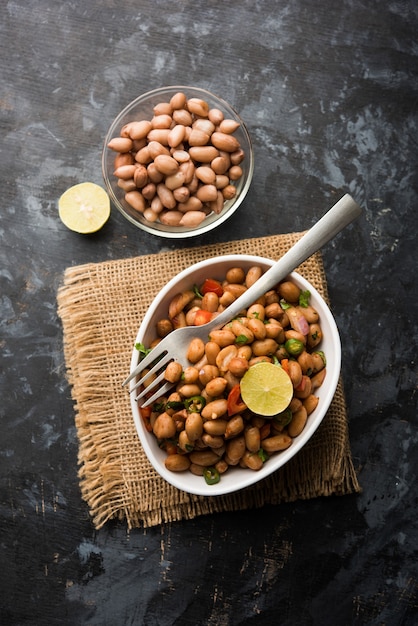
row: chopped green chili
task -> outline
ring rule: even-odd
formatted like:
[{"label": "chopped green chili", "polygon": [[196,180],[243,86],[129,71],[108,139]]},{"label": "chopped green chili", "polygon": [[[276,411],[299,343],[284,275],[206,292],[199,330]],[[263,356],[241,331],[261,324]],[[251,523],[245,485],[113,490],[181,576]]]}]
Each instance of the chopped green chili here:
[{"label": "chopped green chili", "polygon": [[318,354],[322,359],[325,367],[326,365],[326,357],[324,352],[322,351],[317,351],[314,353],[311,354]]},{"label": "chopped green chili", "polygon": [[274,421],[280,426],[284,427],[288,425],[290,422],[292,418],[292,413],[289,407],[280,413],[279,413],[273,417]]},{"label": "chopped green chili", "polygon": [[284,345],[286,350],[290,356],[299,356],[303,351],[305,347],[304,344],[301,340],[293,338],[291,338],[286,341]]},{"label": "chopped green chili", "polygon": [[198,395],[190,398],[186,399],[184,403],[186,410],[190,413],[200,413],[203,408],[204,408],[206,404],[206,399],[202,396]]},{"label": "chopped green chili", "polygon": [[208,485],[212,485],[217,484],[220,480],[220,474],[218,470],[214,467],[208,467],[204,469],[203,474],[205,480]]}]

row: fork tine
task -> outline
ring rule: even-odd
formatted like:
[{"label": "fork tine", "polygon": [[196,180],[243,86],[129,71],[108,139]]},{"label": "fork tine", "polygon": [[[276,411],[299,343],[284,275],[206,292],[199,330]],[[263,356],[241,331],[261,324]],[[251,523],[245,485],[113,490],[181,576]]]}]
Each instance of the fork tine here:
[{"label": "fork tine", "polygon": [[133,372],[130,373],[130,374],[122,384],[122,386],[125,386],[134,378],[141,373],[140,372],[157,359],[162,358],[166,353],[167,355],[167,350],[163,350],[160,352],[157,351],[158,346],[157,346],[151,350],[144,359],[141,360]]},{"label": "fork tine", "polygon": [[173,387],[173,383],[168,382],[160,388],[149,398],[144,402],[141,406],[145,407],[151,404],[160,397],[162,396]]},{"label": "fork tine", "polygon": [[162,381],[165,381],[165,372],[162,372],[147,386],[137,395],[135,399],[138,400],[147,394],[155,390],[157,386],[159,386]]},{"label": "fork tine", "polygon": [[138,381],[130,388],[130,392],[131,392],[143,384],[148,378],[159,370],[164,366],[170,361],[172,360],[172,357],[167,353]]}]

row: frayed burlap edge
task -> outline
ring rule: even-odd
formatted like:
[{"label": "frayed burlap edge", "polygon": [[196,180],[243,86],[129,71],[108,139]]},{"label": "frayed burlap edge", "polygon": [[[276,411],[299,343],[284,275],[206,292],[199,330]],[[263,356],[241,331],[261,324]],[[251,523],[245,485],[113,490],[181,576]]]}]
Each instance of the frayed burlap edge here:
[{"label": "frayed burlap edge", "polygon": [[[320,427],[307,445],[285,466],[258,484],[236,493],[221,497],[205,498],[184,493],[169,485],[153,470],[142,449],[133,422],[129,400],[120,383],[129,366],[134,338],[145,311],[160,288],[173,276],[184,268],[202,259],[223,254],[248,253],[277,259],[300,237],[301,232],[166,252],[138,257],[72,267],[65,271],[63,284],[58,291],[58,312],[63,324],[65,357],[68,379],[75,404],[75,420],[79,443],[79,478],[82,497],[87,502],[95,527],[100,528],[110,519],[126,519],[128,527],[151,526],[164,522],[190,519],[203,514],[244,509],[322,496],[349,494],[360,490],[350,451],[345,400],[341,380],[329,410]],[[329,300],[321,255],[317,253],[297,269]]]}]

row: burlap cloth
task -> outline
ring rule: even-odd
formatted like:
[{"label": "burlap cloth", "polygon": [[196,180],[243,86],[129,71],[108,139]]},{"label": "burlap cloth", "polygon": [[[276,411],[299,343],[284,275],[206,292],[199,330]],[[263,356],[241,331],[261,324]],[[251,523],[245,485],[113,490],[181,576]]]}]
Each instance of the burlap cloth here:
[{"label": "burlap cloth", "polygon": [[[300,237],[301,232],[172,251],[126,259],[71,267],[65,271],[63,283],[58,292],[58,312],[63,324],[65,360],[75,406],[75,418],[79,443],[79,477],[82,496],[88,504],[94,525],[99,528],[112,518],[125,519],[129,527],[150,526],[166,521],[194,518],[199,515],[247,508],[334,494],[342,495],[360,491],[352,461],[349,442],[346,406],[341,381],[329,410],[318,430],[306,446],[288,463],[274,474],[255,485],[231,495],[208,498],[187,494],[166,483],[154,470],[143,452],[133,421],[128,393],[120,384],[128,373],[133,345],[140,323],[149,305],[161,287],[182,269],[202,259],[223,254],[248,253],[277,259]],[[328,300],[327,286],[321,255],[317,253],[297,269],[318,289],[324,298]]]}]

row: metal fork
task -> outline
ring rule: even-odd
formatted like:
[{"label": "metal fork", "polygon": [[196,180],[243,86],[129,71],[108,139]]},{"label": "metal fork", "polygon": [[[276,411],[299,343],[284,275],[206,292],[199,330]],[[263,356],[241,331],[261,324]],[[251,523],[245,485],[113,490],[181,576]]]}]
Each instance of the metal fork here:
[{"label": "metal fork", "polygon": [[153,391],[155,392],[143,402],[142,406],[149,405],[169,391],[173,384],[164,381],[164,368],[172,360],[178,361],[185,368],[189,363],[186,356],[191,339],[199,337],[206,341],[211,331],[222,327],[283,279],[304,261],[317,251],[361,214],[361,208],[347,193],[288,251],[248,289],[222,312],[206,324],[199,326],[190,326],[177,329],[161,340],[130,374],[123,384],[127,384],[151,365],[151,369],[130,388],[131,392],[141,386],[150,377],[158,373],[155,379],[138,394],[137,401]]}]

